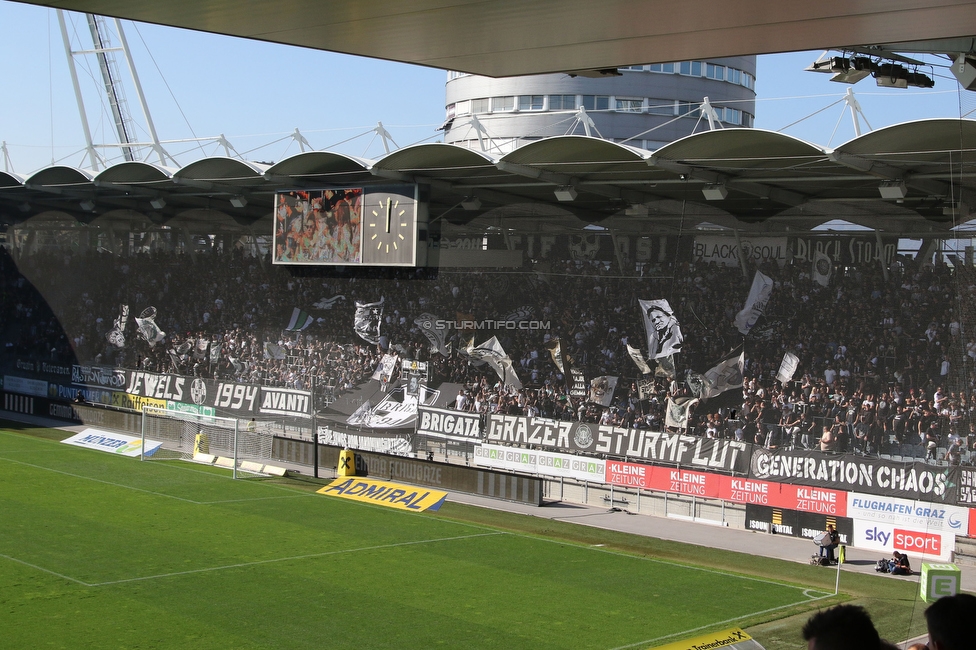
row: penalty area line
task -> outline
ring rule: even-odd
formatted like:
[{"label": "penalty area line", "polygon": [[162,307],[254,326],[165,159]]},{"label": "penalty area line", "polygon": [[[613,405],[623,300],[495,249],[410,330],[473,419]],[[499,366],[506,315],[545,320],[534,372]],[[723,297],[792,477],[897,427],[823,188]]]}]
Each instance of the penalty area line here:
[{"label": "penalty area line", "polygon": [[92,587],[96,585],[74,578],[70,577],[31,563],[4,554],[0,554],[0,557],[4,558],[12,562],[18,563],[31,568],[86,587]]},{"label": "penalty area line", "polygon": [[98,587],[109,586],[142,581],[212,572],[306,559],[313,559],[337,555],[379,550],[441,542],[454,541],[482,537],[509,534],[504,532],[487,533],[428,539],[340,550],[255,561],[168,573],[95,583],[85,586]]},{"label": "penalty area line", "polygon": [[688,635],[705,630],[727,625],[755,616],[757,616],[800,605],[807,604],[835,596],[833,593],[827,595],[808,599],[775,607],[760,611],[748,613],[743,615],[689,629],[674,633],[613,648],[610,650],[626,650],[637,647],[647,647],[651,644],[655,644],[675,637]]}]

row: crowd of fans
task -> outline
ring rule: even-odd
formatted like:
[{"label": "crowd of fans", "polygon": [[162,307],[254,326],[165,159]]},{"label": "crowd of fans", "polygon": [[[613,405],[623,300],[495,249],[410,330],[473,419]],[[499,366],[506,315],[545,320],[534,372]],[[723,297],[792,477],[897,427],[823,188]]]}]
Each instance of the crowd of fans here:
[{"label": "crowd of fans", "polygon": [[[0,317],[9,353],[68,363],[97,364],[311,389],[330,399],[367,381],[385,353],[429,362],[431,386],[450,381],[463,386],[455,407],[483,413],[499,412],[588,421],[633,428],[662,428],[667,398],[691,397],[684,372],[703,372],[743,342],[746,354],[742,399],[718,409],[704,401],[694,411],[688,429],[699,436],[738,438],[768,446],[914,455],[947,462],[967,462],[976,412],[976,334],[963,327],[976,284],[972,270],[901,257],[885,270],[881,266],[837,268],[826,288],[813,281],[808,264],[764,262],[758,268],[776,282],[768,306],[755,328],[745,339],[732,324],[752,283],[752,272],[689,260],[623,270],[603,262],[560,260],[527,261],[524,269],[371,269],[274,265],[238,250],[189,253],[156,252],[130,255],[60,250],[21,255],[16,262],[4,251],[0,256]],[[647,339],[637,300],[668,299],[684,335],[684,347],[675,357],[675,377],[657,372],[651,388],[627,352],[627,345],[647,351]],[[446,330],[446,355],[434,351],[415,319],[426,313],[446,321],[506,320],[513,312],[545,324],[535,329]],[[567,377],[557,368],[546,347],[557,336],[564,356],[589,379],[605,375],[619,378],[609,407],[570,393]],[[473,336],[475,345],[496,334],[524,387],[507,387],[487,365],[473,364],[464,351]],[[356,304],[384,301],[378,342],[367,342],[352,329]],[[132,317],[154,312],[154,323],[166,335],[153,344],[138,333]],[[799,371],[785,386],[774,378],[786,351],[800,357]],[[123,305],[130,307],[122,348],[107,340]],[[311,327],[297,332],[284,330],[296,306],[313,317]]]}]

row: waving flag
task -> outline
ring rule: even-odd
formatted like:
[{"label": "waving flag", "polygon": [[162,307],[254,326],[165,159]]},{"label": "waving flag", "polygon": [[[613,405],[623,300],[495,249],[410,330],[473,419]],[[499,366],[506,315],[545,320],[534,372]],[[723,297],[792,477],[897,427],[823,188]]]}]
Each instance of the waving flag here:
[{"label": "waving flag", "polygon": [[314,322],[310,315],[297,307],[294,307],[288,323],[285,328],[286,331],[301,331],[308,328]]},{"label": "waving flag", "polygon": [[735,316],[735,324],[740,333],[744,335],[748,334],[763,313],[769,300],[773,286],[773,280],[757,270],[743,309]]},{"label": "waving flag", "polygon": [[356,302],[356,308],[353,327],[356,334],[368,342],[374,345],[379,344],[380,328],[383,310],[383,304],[384,300],[382,297],[379,301],[370,303]]}]

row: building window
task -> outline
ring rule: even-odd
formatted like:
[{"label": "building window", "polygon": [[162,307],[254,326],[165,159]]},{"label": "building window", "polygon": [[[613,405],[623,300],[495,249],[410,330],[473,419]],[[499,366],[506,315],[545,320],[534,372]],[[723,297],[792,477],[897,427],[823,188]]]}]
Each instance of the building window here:
[{"label": "building window", "polygon": [[677,105],[677,114],[680,116],[687,116],[690,114],[695,115],[700,112],[700,103],[693,103],[679,102]]},{"label": "building window", "polygon": [[452,104],[447,106],[446,113],[446,119],[453,119],[456,115],[456,104]]},{"label": "building window", "polygon": [[626,112],[639,113],[643,111],[643,99],[631,98],[615,98],[615,111]]},{"label": "building window", "polygon": [[647,67],[651,72],[666,73],[673,74],[675,71],[675,63],[660,63],[658,64],[651,64]]},{"label": "building window", "polygon": [[725,66],[708,63],[706,65],[706,77],[711,79],[720,80],[725,80],[726,76],[726,70]]},{"label": "building window", "polygon": [[675,115],[674,100],[653,99],[648,99],[648,113],[654,115],[671,116]]},{"label": "building window", "polygon": [[488,113],[490,109],[490,104],[488,98],[470,99],[471,107],[471,113],[473,114]]},{"label": "building window", "polygon": [[737,69],[732,68],[728,68],[727,73],[726,80],[734,84],[741,85],[741,71]]},{"label": "building window", "polygon": [[455,104],[456,110],[456,115],[466,115],[470,113],[470,101],[465,99],[464,101],[460,101]]},{"label": "building window", "polygon": [[544,110],[544,95],[532,95],[530,96],[519,96],[518,103],[518,110],[523,111],[539,111]]},{"label": "building window", "polygon": [[642,65],[632,65],[630,66],[622,66],[618,67],[618,70],[642,71],[646,68]]},{"label": "building window", "polygon": [[742,72],[742,80],[741,85],[750,89],[754,89],[754,84],[755,78],[750,74],[746,72]]},{"label": "building window", "polygon": [[549,110],[553,111],[564,110],[576,110],[576,95],[549,95]]},{"label": "building window", "polygon": [[492,112],[509,112],[514,110],[515,104],[515,96],[501,96],[492,98]]},{"label": "building window", "polygon": [[583,95],[581,103],[582,107],[588,110],[609,110],[609,96],[605,96]]},{"label": "building window", "polygon": [[686,61],[679,64],[679,74],[698,77],[702,76],[702,61]]}]

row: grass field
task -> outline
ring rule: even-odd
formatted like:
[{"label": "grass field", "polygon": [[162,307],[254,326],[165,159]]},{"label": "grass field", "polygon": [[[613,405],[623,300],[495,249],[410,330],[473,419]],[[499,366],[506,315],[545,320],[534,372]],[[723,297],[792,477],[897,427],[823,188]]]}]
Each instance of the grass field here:
[{"label": "grass field", "polygon": [[[749,557],[451,503],[435,514],[411,513],[313,494],[317,484],[288,479],[233,481],[226,471],[179,462],[145,462],[60,444],[66,433],[5,423],[0,438],[0,648],[455,648],[645,648],[705,630],[738,625],[763,633],[759,640],[769,649],[803,647],[797,629],[812,608],[833,603],[833,575],[811,567]],[[841,599],[857,599],[897,621],[897,634],[879,625],[892,639],[921,629],[912,592],[900,581],[867,583],[871,576],[852,576]]]}]

